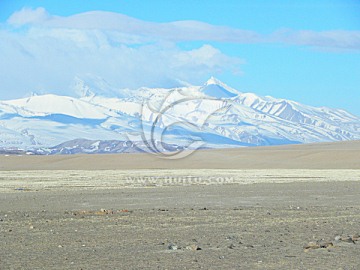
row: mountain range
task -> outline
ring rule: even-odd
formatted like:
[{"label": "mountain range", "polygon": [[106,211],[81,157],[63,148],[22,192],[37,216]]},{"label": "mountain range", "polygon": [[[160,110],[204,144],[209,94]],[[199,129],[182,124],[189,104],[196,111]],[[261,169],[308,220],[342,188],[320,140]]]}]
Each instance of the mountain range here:
[{"label": "mountain range", "polygon": [[309,143],[335,141],[360,140],[360,117],[350,114],[344,110],[304,105],[294,101],[274,98],[269,96],[264,97],[251,93],[243,93],[212,77],[202,86],[184,86],[168,89],[163,88],[115,89],[102,78],[89,76],[85,78],[75,77],[72,87],[77,96],[63,96],[51,94],[35,95],[21,99],[0,101],[0,151],[4,153],[19,153],[23,152],[39,154],[104,153],[135,152],[157,152],[176,151],[184,149],[213,148]]}]

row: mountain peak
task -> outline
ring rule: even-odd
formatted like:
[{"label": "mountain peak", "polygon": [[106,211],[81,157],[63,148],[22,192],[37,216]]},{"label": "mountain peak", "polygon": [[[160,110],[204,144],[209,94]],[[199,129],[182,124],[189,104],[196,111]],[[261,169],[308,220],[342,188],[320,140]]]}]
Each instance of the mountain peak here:
[{"label": "mountain peak", "polygon": [[95,96],[95,94],[91,89],[86,83],[84,80],[77,76],[74,79],[72,87],[75,91],[75,93],[81,97],[86,97]]},{"label": "mountain peak", "polygon": [[111,85],[102,77],[91,74],[87,74],[80,76],[75,76],[72,83],[71,87],[79,97],[92,97],[96,96],[111,97],[120,97],[118,98],[124,97],[124,92],[123,94],[121,90],[117,89]]},{"label": "mountain peak", "polygon": [[207,80],[207,82],[205,84],[206,86],[211,85],[221,85],[219,86],[225,85],[225,84],[216,78],[212,76]]},{"label": "mountain peak", "polygon": [[229,98],[237,96],[239,92],[212,76],[211,76],[209,80],[206,82],[202,88],[202,92],[209,96],[215,97],[218,98]]}]

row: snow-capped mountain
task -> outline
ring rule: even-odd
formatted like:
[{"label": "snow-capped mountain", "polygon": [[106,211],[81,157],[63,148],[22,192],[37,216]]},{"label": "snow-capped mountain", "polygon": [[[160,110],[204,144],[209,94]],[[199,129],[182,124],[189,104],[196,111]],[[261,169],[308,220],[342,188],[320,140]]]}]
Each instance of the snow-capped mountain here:
[{"label": "snow-capped mountain", "polygon": [[92,96],[99,95],[106,97],[113,97],[115,96],[119,98],[128,96],[131,92],[127,89],[118,89],[114,87],[108,82],[104,79],[98,76],[91,74],[87,74],[82,76],[76,76],[71,84],[72,89],[78,96],[83,97],[88,97]]},{"label": "snow-capped mountain", "polygon": [[80,97],[59,96],[50,94],[0,102],[0,150],[21,149],[38,153],[74,153],[154,151],[172,151],[185,148],[210,147],[214,148],[242,146],[250,146],[349,140],[360,140],[360,118],[343,110],[322,107],[318,108],[301,104],[294,101],[258,96],[252,93],[242,93],[212,77],[203,86],[186,86],[172,89],[156,88],[141,88],[133,91],[116,89],[100,78],[84,80],[78,77],[74,81],[73,89]]},{"label": "snow-capped mountain", "polygon": [[213,77],[211,77],[205,84],[204,86],[200,88],[200,91],[206,95],[209,96],[216,98],[231,98],[236,96],[240,93],[238,91],[228,86],[222,82]]}]

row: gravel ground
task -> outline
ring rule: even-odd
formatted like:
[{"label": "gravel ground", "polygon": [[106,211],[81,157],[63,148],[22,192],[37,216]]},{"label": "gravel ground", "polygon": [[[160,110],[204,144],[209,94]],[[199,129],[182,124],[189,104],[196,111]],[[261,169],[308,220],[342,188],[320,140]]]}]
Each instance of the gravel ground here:
[{"label": "gravel ground", "polygon": [[308,182],[210,185],[173,186],[88,190],[75,189],[61,190],[55,189],[35,191],[20,189],[0,193],[0,269],[359,269],[360,242],[357,237],[360,232],[360,181]]}]

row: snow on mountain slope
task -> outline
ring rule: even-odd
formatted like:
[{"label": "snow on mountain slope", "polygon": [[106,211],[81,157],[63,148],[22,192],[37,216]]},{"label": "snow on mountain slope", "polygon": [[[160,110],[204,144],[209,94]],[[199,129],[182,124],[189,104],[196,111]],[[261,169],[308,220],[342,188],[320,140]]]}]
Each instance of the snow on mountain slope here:
[{"label": "snow on mountain slope", "polygon": [[119,124],[121,116],[111,110],[100,105],[92,104],[82,100],[70,97],[51,95],[42,95],[22,99],[0,102],[0,143],[0,147],[17,146],[23,149],[30,147],[39,146],[49,147],[74,138],[99,139],[124,139],[125,137],[111,129],[104,128],[109,120],[122,126],[126,123],[123,121]]},{"label": "snow on mountain slope", "polygon": [[324,107],[318,108],[305,105],[292,101],[277,99],[270,97],[261,97],[251,93],[240,94],[236,101],[237,103],[243,104],[263,113],[274,116],[293,124],[303,125],[301,128],[310,129],[313,133],[322,134],[323,140],[346,140],[350,139],[360,131],[359,118],[343,110],[336,109],[332,109]]},{"label": "snow on mountain slope", "polygon": [[[206,143],[201,147],[225,147],[317,142],[360,139],[360,118],[340,109],[332,109],[323,107],[317,108],[292,101],[270,97],[263,97],[250,93],[242,93],[213,78],[209,80],[202,86],[184,86],[172,89],[156,88],[142,88],[131,91],[117,91],[99,77],[90,85],[79,79],[77,86],[80,90],[80,98],[51,95],[44,95],[8,101],[0,101],[0,148],[15,147],[26,149],[43,147],[44,149],[70,141],[63,150],[51,149],[51,153],[69,153],[81,151],[92,153],[97,151],[112,152],[110,145],[114,145],[113,152],[132,151],[127,144],[123,146],[112,141],[129,142],[130,138],[136,144],[146,148],[152,145],[162,150],[161,141],[175,149],[177,144],[180,148],[187,147],[192,140]],[[99,149],[87,142],[76,145],[74,140],[80,138],[91,141],[106,140],[113,143],[104,143]]]},{"label": "snow on mountain slope", "polygon": [[[17,132],[17,134],[21,137],[23,141],[27,141],[27,144],[21,144],[19,147],[23,149],[39,146],[40,147],[48,147],[53,146],[65,141],[71,140],[75,138],[83,138],[92,140],[101,139],[124,139],[125,137],[115,131],[104,128],[102,124],[106,123],[109,119],[102,120],[84,119],[60,118],[48,118],[28,117],[26,118],[17,116],[11,119],[5,120],[0,120],[0,126],[4,125],[9,129]],[[2,146],[7,146],[4,143]]]},{"label": "snow on mountain slope", "polygon": [[[34,96],[27,98],[20,99],[8,101],[3,101],[3,104],[13,106],[18,114],[24,116],[42,116],[54,114],[60,114],[82,119],[82,118],[97,119],[104,119],[110,116],[115,116],[116,114],[112,112],[108,109],[102,106],[88,103],[78,99],[70,97],[47,94],[48,95]],[[22,112],[23,110],[34,113],[31,115],[23,115]]]},{"label": "snow on mountain slope", "polygon": [[32,144],[31,138],[29,138],[26,136],[24,136],[16,131],[2,126],[0,126],[0,148],[4,148],[5,147],[9,149],[9,148],[13,148],[22,147],[24,148]]},{"label": "snow on mountain slope", "polygon": [[130,115],[134,115],[138,113],[140,113],[139,108],[139,103],[131,100],[121,98],[108,98],[101,96],[99,96],[95,95],[97,96],[86,97],[82,97],[81,100],[89,103],[94,105],[98,105],[100,104],[104,107],[117,113],[125,113]]},{"label": "snow on mountain slope", "polygon": [[[210,117],[205,126],[211,128],[205,132],[226,137],[239,142],[254,145],[263,145],[287,143],[299,143],[323,141],[346,140],[359,138],[359,118],[343,111],[324,108],[316,108],[289,101],[267,97],[261,97],[254,94],[243,94],[239,92],[231,98],[216,98],[212,96],[206,98],[202,90],[208,85],[214,85],[219,88],[220,95],[224,89],[234,94],[237,91],[229,87],[213,78],[211,78],[204,86],[200,87],[172,89],[142,89],[146,94],[142,93],[138,96],[126,99],[112,100],[112,108],[118,107],[118,111],[135,116],[142,113],[141,120],[150,121],[157,115],[145,106],[141,113],[139,104],[142,100],[146,106],[150,100],[153,107],[165,107],[171,105],[164,116],[159,120],[159,125],[165,127],[164,118],[170,118],[175,119],[179,122],[187,121],[196,124],[211,111],[217,109],[211,102],[224,101],[228,103],[228,110],[216,116]],[[176,103],[184,98],[186,102]]]}]

